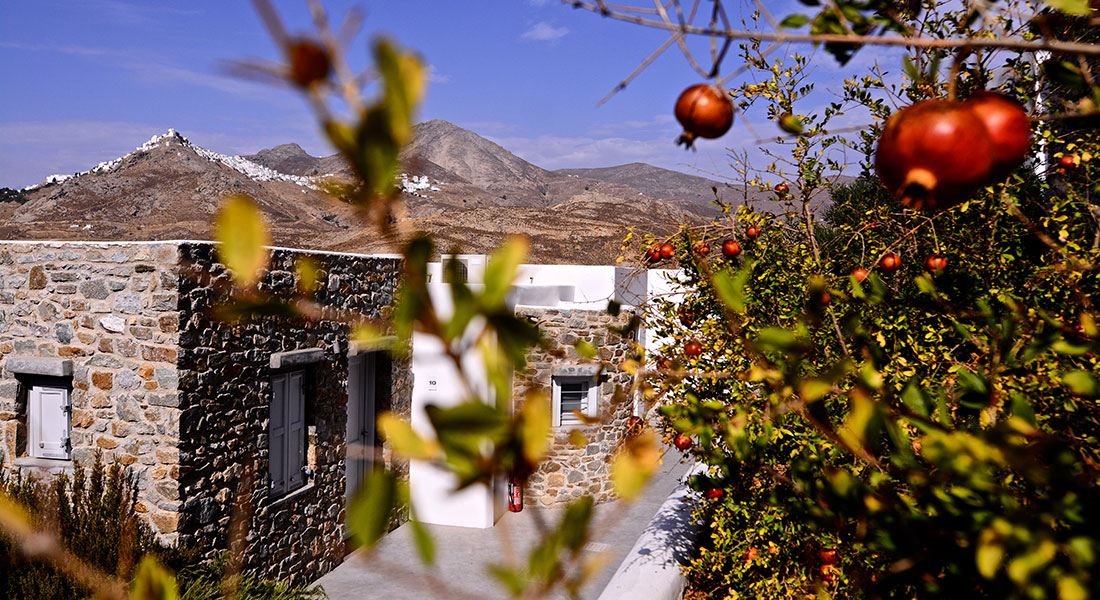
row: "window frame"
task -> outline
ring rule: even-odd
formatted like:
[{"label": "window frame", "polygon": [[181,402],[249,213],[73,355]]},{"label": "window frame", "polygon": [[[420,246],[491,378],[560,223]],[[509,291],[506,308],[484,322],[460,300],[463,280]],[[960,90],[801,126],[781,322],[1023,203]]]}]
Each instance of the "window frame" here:
[{"label": "window frame", "polygon": [[[311,482],[308,461],[309,439],[308,414],[309,400],[308,395],[310,391],[307,369],[293,369],[271,373],[269,380],[271,390],[268,404],[269,414],[267,429],[268,451],[268,476],[270,480],[270,496],[277,498],[286,497],[308,486]],[[277,438],[275,428],[276,423],[275,412],[276,408],[281,408],[281,437]],[[293,409],[297,409],[299,416],[297,427],[298,433],[294,434]],[[297,450],[298,456],[294,457],[294,435],[300,436],[300,446]],[[285,379],[287,388],[284,396],[280,399],[279,387]],[[275,467],[277,458],[281,458],[283,473],[277,473]],[[296,380],[299,393],[296,400],[293,396],[291,390]],[[301,464],[296,471],[290,467],[296,462]],[[276,439],[282,439],[277,444]]]},{"label": "window frame", "polygon": [[[56,461],[72,461],[72,377],[36,376],[27,378],[23,384],[26,391],[25,418],[26,416],[27,438],[26,454],[29,458]],[[42,414],[43,392],[47,390],[60,393],[62,397],[61,411],[64,419],[64,436],[60,445],[65,456],[46,456],[47,451],[42,446],[43,442],[41,426],[44,421]]]},{"label": "window frame", "polygon": [[578,420],[563,421],[563,416],[561,404],[561,384],[582,382],[590,384],[587,390],[587,402],[583,414],[590,417],[596,417],[600,413],[598,404],[600,383],[596,375],[553,375],[551,379],[552,391],[552,426],[558,428],[564,427],[569,428],[584,426],[585,422]]}]

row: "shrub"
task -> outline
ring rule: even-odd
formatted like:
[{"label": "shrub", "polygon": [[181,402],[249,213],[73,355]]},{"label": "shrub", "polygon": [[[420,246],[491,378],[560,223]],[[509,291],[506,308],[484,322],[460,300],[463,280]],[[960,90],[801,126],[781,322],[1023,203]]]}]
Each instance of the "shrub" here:
[{"label": "shrub", "polygon": [[[105,466],[99,454],[91,468],[78,466],[71,477],[63,473],[47,484],[17,472],[9,476],[0,469],[0,492],[26,507],[36,520],[35,525],[45,529],[64,542],[68,551],[99,571],[127,581],[133,577],[142,557],[152,555],[168,569],[179,573],[177,580],[182,600],[204,600],[224,597],[225,557],[211,563],[200,563],[196,552],[185,547],[165,546],[157,542],[151,529],[136,511],[137,489],[133,476],[118,465]],[[47,564],[19,552],[5,536],[0,533],[0,586],[5,598],[40,598],[54,600],[84,600],[91,592]],[[238,577],[233,597],[242,600],[290,600],[323,598],[325,593],[319,587],[291,586],[245,574]]]}]

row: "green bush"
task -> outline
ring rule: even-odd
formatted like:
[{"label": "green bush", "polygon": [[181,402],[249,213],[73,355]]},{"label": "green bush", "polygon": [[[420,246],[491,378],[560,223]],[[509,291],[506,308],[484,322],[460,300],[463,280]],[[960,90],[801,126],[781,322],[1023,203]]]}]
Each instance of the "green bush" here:
[{"label": "green bush", "polygon": [[[77,467],[71,477],[62,473],[47,485],[17,472],[13,477],[5,476],[0,483],[3,492],[26,506],[38,521],[39,525],[57,534],[71,552],[99,570],[129,580],[138,560],[147,553],[154,552],[166,563],[180,563],[186,553],[158,546],[150,528],[135,512],[137,490],[133,478],[118,465],[106,466],[98,455],[91,468]],[[52,567],[18,553],[8,540],[0,535],[0,550],[4,568],[0,570],[0,589],[8,590],[9,597],[73,599],[86,598],[89,592]]]},{"label": "green bush", "polygon": [[[99,571],[125,581],[131,580],[143,556],[150,555],[171,571],[178,572],[177,582],[182,600],[201,600],[226,597],[223,590],[235,588],[237,600],[290,600],[323,598],[325,593],[319,587],[291,586],[245,574],[239,576],[235,585],[226,587],[225,557],[211,563],[202,563],[193,549],[159,544],[149,526],[136,512],[137,490],[134,478],[119,465],[105,466],[100,455],[90,468],[78,466],[71,477],[61,474],[48,484],[16,472],[9,476],[0,471],[0,492],[27,508],[36,521],[35,525],[55,534],[71,553]],[[3,598],[81,600],[89,597],[90,591],[51,566],[21,553],[4,535],[0,533],[0,590]]]}]

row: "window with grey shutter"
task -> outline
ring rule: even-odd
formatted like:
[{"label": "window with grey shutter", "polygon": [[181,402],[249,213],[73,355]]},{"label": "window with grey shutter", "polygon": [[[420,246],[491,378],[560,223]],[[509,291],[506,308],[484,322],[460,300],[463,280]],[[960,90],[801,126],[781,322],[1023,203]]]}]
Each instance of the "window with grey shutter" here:
[{"label": "window with grey shutter", "polygon": [[286,413],[288,378],[288,374],[281,374],[272,377],[272,397],[270,406],[268,443],[269,451],[269,471],[271,479],[271,490],[273,495],[282,495],[288,490],[286,451]]},{"label": "window with grey shutter", "polygon": [[598,389],[598,384],[595,378],[590,376],[553,376],[552,381],[552,426],[563,426],[580,425],[584,423],[576,414],[594,417],[598,415],[598,403],[596,393]]},{"label": "window with grey shutter", "polygon": [[282,495],[305,485],[306,432],[304,386],[304,372],[296,371],[272,376],[272,396],[270,408],[269,435],[269,470],[273,495]]},{"label": "window with grey shutter", "polygon": [[32,385],[28,393],[28,425],[31,456],[35,457],[66,460],[70,458],[70,433],[71,429],[70,412],[70,393],[68,388],[56,386]]},{"label": "window with grey shutter", "polygon": [[306,432],[304,412],[305,408],[303,386],[303,372],[295,372],[288,375],[287,398],[287,461],[288,491],[302,487],[305,483],[304,467],[305,467]]},{"label": "window with grey shutter", "polygon": [[582,380],[564,381],[560,383],[560,420],[561,424],[577,423],[581,422],[575,413],[587,414],[588,391],[590,382]]}]

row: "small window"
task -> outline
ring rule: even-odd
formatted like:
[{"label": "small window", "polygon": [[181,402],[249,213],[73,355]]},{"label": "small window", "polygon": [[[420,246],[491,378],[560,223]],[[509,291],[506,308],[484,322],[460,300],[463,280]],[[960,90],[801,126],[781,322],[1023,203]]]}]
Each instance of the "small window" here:
[{"label": "small window", "polygon": [[458,258],[453,258],[443,264],[442,282],[447,283],[451,283],[452,278],[449,274],[449,266],[453,261],[455,272],[454,283],[468,283],[469,279],[469,269],[466,261]]},{"label": "small window", "polygon": [[27,393],[27,423],[29,434],[29,456],[39,458],[69,460],[71,456],[71,418],[70,387],[60,382],[40,383],[30,383]]},{"label": "small window", "polygon": [[584,422],[578,417],[577,413],[594,417],[598,415],[598,404],[597,400],[598,384],[594,376],[554,376],[553,381],[553,426],[561,426],[580,425]]},{"label": "small window", "polygon": [[272,495],[283,495],[306,485],[306,461],[307,430],[305,419],[305,379],[303,371],[294,371],[271,376],[272,394],[269,418],[269,472],[271,479]]}]

